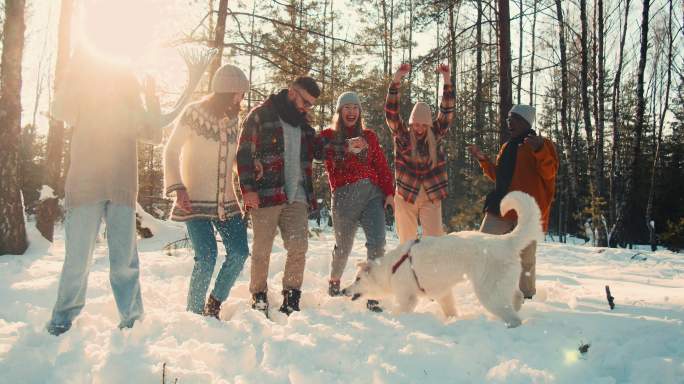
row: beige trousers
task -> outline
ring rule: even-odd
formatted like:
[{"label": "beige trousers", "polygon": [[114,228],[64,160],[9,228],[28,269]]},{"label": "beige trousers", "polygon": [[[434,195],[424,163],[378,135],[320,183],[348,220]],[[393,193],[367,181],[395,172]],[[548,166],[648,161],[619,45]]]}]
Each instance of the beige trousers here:
[{"label": "beige trousers", "polygon": [[[520,255],[522,268],[520,278],[519,287],[525,298],[530,298],[534,296],[536,292],[535,284],[536,276],[536,240],[523,249]],[[494,214],[486,213],[479,231],[490,234],[505,234],[510,232],[516,227],[516,222],[508,220]]]},{"label": "beige trousers", "polygon": [[423,187],[421,189],[414,204],[411,204],[398,194],[395,194],[395,216],[397,232],[400,243],[417,239],[418,220],[420,220],[423,236],[440,236],[445,235],[442,226],[442,220],[441,199],[432,203],[429,199]]},{"label": "beige trousers", "polygon": [[287,256],[282,284],[283,289],[300,289],[302,285],[305,266],[305,257],[308,247],[308,205],[300,202],[293,202],[271,207],[260,208],[251,210],[253,233],[250,290],[251,294],[267,291],[267,282],[271,252],[276,233],[276,228],[279,228]]}]

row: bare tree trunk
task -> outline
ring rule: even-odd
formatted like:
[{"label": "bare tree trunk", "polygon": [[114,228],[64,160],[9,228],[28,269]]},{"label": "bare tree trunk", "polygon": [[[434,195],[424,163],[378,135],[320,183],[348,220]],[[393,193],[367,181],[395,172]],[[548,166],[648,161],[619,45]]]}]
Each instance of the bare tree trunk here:
[{"label": "bare tree trunk", "polygon": [[[636,89],[637,104],[634,129],[635,131],[631,153],[631,159],[630,174],[625,187],[625,194],[627,197],[627,206],[618,217],[618,227],[624,227],[628,238],[624,239],[630,243],[632,243],[637,240],[639,229],[643,212],[640,207],[637,185],[641,178],[641,172],[640,167],[642,159],[642,153],[641,144],[644,129],[645,121],[646,100],[644,94],[644,80],[648,49],[648,38],[649,18],[650,0],[644,0],[642,12],[641,35],[640,53],[638,67]],[[625,220],[628,216],[629,220]]]},{"label": "bare tree trunk", "polygon": [[607,244],[607,234],[604,222],[604,206],[605,200],[603,188],[603,168],[604,164],[603,147],[603,114],[604,110],[603,105],[604,99],[603,86],[603,0],[594,0],[593,28],[592,63],[593,114],[595,127],[594,152],[589,154],[591,161],[593,192],[591,205],[593,226],[597,234],[596,239],[597,246],[605,247]]},{"label": "bare tree trunk", "polygon": [[510,21],[509,0],[498,0],[498,9],[499,11],[497,23],[498,27],[498,45],[499,67],[499,143],[502,144],[508,140],[509,134],[506,120],[512,105],[511,61],[510,40]]},{"label": "bare tree trunk", "polygon": [[389,44],[388,67],[388,75],[392,75],[393,61],[393,55],[394,33],[393,35],[394,29],[394,1],[390,0],[389,27]]},{"label": "bare tree trunk", "polygon": [[617,225],[618,211],[623,207],[624,195],[619,192],[622,188],[620,182],[625,175],[618,173],[622,167],[619,152],[621,138],[620,131],[620,111],[621,79],[623,64],[624,52],[628,23],[630,0],[626,0],[623,27],[619,45],[618,62],[612,88],[612,116],[611,120],[613,132],[612,137],[611,160],[611,165],[609,179],[609,198],[610,202],[609,215],[609,220],[611,227],[609,235],[610,241],[610,247],[615,245],[613,239],[617,229]]},{"label": "bare tree trunk", "polygon": [[[36,213],[36,227],[47,240],[53,241],[54,233],[54,224],[59,214],[58,197],[63,195],[63,185],[62,168],[64,149],[64,122],[50,118],[49,128],[47,140],[47,148],[44,184],[52,188],[55,194],[55,198],[48,198],[41,202]],[[57,92],[64,75],[69,58],[71,43],[71,21],[73,10],[73,0],[62,0],[60,14],[57,58],[55,70],[53,90]]]},{"label": "bare tree trunk", "polygon": [[23,254],[28,247],[19,177],[19,149],[21,130],[21,110],[22,58],[24,46],[25,20],[25,0],[6,0],[4,4],[5,15],[3,29],[3,42],[0,69],[0,242],[0,255],[11,254]]},{"label": "bare tree trunk", "polygon": [[[252,92],[253,72],[254,68],[253,64],[254,52],[254,45],[255,33],[254,26],[255,20],[254,18],[256,6],[256,2],[253,3],[252,15],[250,23],[250,42],[249,65],[249,82],[250,86],[248,94],[248,110],[251,110],[252,102]],[[324,57],[325,55],[325,49],[324,51]],[[327,10],[327,4],[326,7]],[[325,38],[324,41],[325,44]]]},{"label": "bare tree trunk", "polygon": [[535,89],[534,85],[535,65],[536,45],[535,47],[536,41],[535,42],[536,34],[537,8],[537,1],[533,1],[533,13],[532,36],[531,45],[532,51],[531,55],[530,72],[530,84],[529,86],[530,90],[529,105],[535,106],[534,105]]},{"label": "bare tree trunk", "polygon": [[659,123],[656,146],[651,173],[650,185],[645,217],[647,226],[649,230],[649,240],[652,252],[657,250],[657,244],[655,236],[655,224],[652,217],[654,196],[655,192],[655,182],[656,174],[660,153],[665,116],[669,107],[669,97],[670,93],[674,38],[672,28],[673,1],[669,0],[668,29],[668,44],[667,71],[665,87],[665,95],[660,99],[665,101],[659,115]]},{"label": "bare tree trunk", "polygon": [[605,38],[604,25],[604,7],[603,0],[598,0],[598,39],[598,90],[596,91],[598,95],[598,118],[596,122],[596,152],[597,174],[597,190],[600,197],[604,199],[606,195],[604,179],[605,177],[604,171],[605,167],[604,144],[605,114],[605,51],[604,42]]},{"label": "bare tree trunk", "polygon": [[214,15],[213,13],[215,0],[209,0],[208,8],[209,12],[208,19],[208,30],[210,31],[214,31]]},{"label": "bare tree trunk", "polygon": [[[476,34],[476,79],[475,102],[475,141],[477,146],[482,147],[483,143],[483,134],[484,124],[483,120],[484,116],[483,105],[483,85],[482,56],[483,45],[482,34],[482,18],[483,14],[482,5],[482,0],[477,0],[477,11]],[[453,75],[455,78],[455,71],[452,70]],[[457,84],[454,81],[453,84]]]},{"label": "bare tree trunk", "polygon": [[222,62],[223,53],[225,37],[225,32],[227,13],[228,0],[220,0],[217,21],[214,36],[214,41],[212,45],[218,52],[213,61],[209,69],[209,90],[211,90],[211,82],[213,75],[218,69],[221,66]]},{"label": "bare tree trunk", "polygon": [[518,71],[517,94],[517,104],[521,104],[521,93],[523,76],[522,71],[523,47],[523,0],[519,0],[519,44]]},{"label": "bare tree trunk", "polygon": [[[586,0],[580,0],[580,7],[581,31],[581,82],[580,91],[582,104],[583,120],[586,135],[588,166],[590,177],[591,209],[592,215],[592,223],[597,235],[598,246],[606,246],[606,238],[603,226],[601,203],[601,198],[598,188],[598,164],[596,159],[595,144],[591,119],[591,114],[588,90],[589,86],[588,75],[589,68],[588,24],[586,8]],[[596,114],[598,114],[598,105],[595,103]],[[594,85],[594,91],[596,94],[596,88]]]},{"label": "bare tree trunk", "polygon": [[[335,19],[334,6],[334,0],[330,0],[330,7],[331,29],[330,33],[331,37],[330,72],[330,89],[335,89],[335,69],[334,65],[335,53],[335,37],[334,39],[335,34],[334,23]],[[333,111],[334,109],[334,102],[331,97],[331,101],[330,110]]]},{"label": "bare tree trunk", "polygon": [[383,25],[383,72],[385,76],[390,76],[392,69],[389,63],[389,49],[390,51],[389,44],[388,18],[386,0],[382,0],[381,4],[383,19],[382,21]]},{"label": "bare tree trunk", "polygon": [[411,64],[411,68],[408,77],[408,85],[406,94],[406,98],[407,102],[412,103],[412,84],[413,70],[412,51],[414,15],[413,14],[413,4],[411,0],[409,2],[409,37],[408,60],[409,64]]},{"label": "bare tree trunk", "polygon": [[[456,25],[455,8],[452,2],[449,6],[449,19],[448,23],[449,35],[449,49],[450,47],[449,61],[451,65],[451,76],[452,84],[456,84],[455,78],[456,76],[457,59],[456,38]],[[439,32],[436,37],[439,41]],[[437,89],[438,93],[439,95],[439,89]]]},{"label": "bare tree trunk", "polygon": [[589,85],[588,76],[588,37],[588,26],[586,10],[586,0],[580,0],[581,37],[581,52],[580,91],[582,106],[582,110],[583,122],[586,134],[589,164],[589,169],[591,174],[590,181],[591,179],[592,199],[595,192],[594,174],[592,165],[594,164],[593,157],[594,144],[593,135],[593,130],[591,120],[591,112],[589,104],[589,100],[588,89]]},{"label": "bare tree trunk", "polygon": [[561,0],[556,0],[556,12],[559,25],[559,40],[561,75],[561,100],[560,113],[561,117],[560,122],[565,151],[564,155],[570,176],[569,190],[572,201],[577,201],[577,182],[575,163],[572,158],[573,150],[573,137],[568,121],[568,100],[569,102],[568,90],[569,86],[568,81],[568,68],[565,35],[565,24]]}]

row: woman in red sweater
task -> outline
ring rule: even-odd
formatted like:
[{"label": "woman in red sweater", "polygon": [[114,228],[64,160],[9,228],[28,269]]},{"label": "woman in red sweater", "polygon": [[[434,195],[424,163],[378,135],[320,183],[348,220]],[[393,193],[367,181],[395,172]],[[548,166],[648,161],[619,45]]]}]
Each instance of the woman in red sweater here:
[{"label": "woman in red sweater", "polygon": [[[333,251],[329,287],[329,296],[340,296],[340,283],[353,243],[357,228],[361,225],[366,237],[367,259],[372,260],[383,256],[385,248],[385,208],[389,206],[394,207],[394,186],[393,177],[377,137],[373,131],[365,128],[361,115],[361,109],[358,95],[353,92],[346,92],[339,96],[332,126],[320,132],[325,151],[325,167],[328,174],[332,195],[332,213],[336,244]],[[368,300],[368,308],[375,311],[380,311],[376,300]]]}]

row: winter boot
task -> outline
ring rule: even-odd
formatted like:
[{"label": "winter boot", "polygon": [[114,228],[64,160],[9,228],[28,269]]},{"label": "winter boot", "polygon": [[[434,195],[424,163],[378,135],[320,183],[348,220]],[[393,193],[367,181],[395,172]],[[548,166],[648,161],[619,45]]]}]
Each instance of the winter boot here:
[{"label": "winter boot", "polygon": [[301,290],[297,289],[289,289],[287,290],[283,290],[283,303],[280,308],[280,312],[284,313],[289,316],[292,312],[296,311],[300,311],[299,304],[300,299],[301,295]]},{"label": "winter boot", "polygon": [[367,303],[367,309],[373,312],[379,313],[384,311],[383,310],[380,306],[379,302],[376,300],[368,300]]},{"label": "winter boot", "polygon": [[219,319],[219,315],[222,303],[212,295],[210,294],[209,298],[204,308],[203,313],[204,316],[212,317],[218,319]]},{"label": "winter boot", "polygon": [[332,297],[340,296],[342,295],[340,287],[340,281],[330,280],[329,282],[328,295]]},{"label": "winter boot", "polygon": [[269,308],[268,300],[266,292],[258,292],[253,294],[252,301],[252,308],[263,313],[268,319],[268,306]]}]

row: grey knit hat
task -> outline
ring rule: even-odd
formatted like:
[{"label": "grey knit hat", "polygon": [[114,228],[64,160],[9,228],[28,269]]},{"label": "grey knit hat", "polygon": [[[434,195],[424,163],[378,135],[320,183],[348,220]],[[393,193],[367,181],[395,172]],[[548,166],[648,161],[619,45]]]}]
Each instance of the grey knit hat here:
[{"label": "grey knit hat", "polygon": [[344,105],[350,104],[354,104],[360,107],[361,107],[359,98],[356,92],[344,92],[338,97],[337,101],[336,110],[340,110]]},{"label": "grey knit hat", "polygon": [[215,73],[212,80],[212,91],[216,93],[246,93],[249,89],[249,82],[243,71],[236,66],[229,64],[225,64],[218,69]]}]

